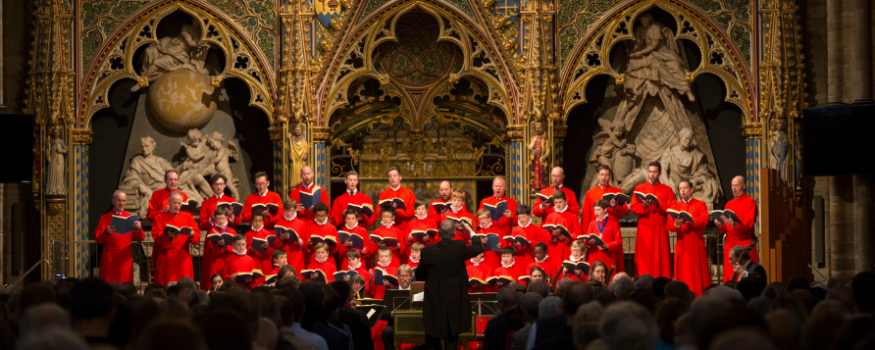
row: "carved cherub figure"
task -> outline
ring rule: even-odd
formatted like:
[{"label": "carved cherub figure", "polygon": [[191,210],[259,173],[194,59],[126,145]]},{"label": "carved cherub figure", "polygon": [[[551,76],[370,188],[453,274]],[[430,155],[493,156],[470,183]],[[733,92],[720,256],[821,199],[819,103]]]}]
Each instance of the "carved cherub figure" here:
[{"label": "carved cherub figure", "polygon": [[610,166],[614,174],[612,181],[612,185],[616,185],[616,179],[623,179],[632,169],[634,162],[631,156],[635,153],[636,145],[629,143],[625,136],[626,132],[625,128],[622,122],[615,123],[599,117],[598,121],[603,130],[595,136],[593,140],[602,140],[598,147],[593,151],[590,163],[595,166],[605,165]]},{"label": "carved cherub figure", "polygon": [[226,184],[226,188],[230,191],[233,198],[240,198],[237,189],[238,180],[233,177],[233,173],[230,167],[230,160],[232,159],[236,160],[238,155],[238,150],[236,144],[232,141],[228,141],[225,147],[225,137],[220,132],[213,132],[207,139],[207,145],[217,153],[213,161],[215,165],[216,174],[225,176],[228,181]]}]

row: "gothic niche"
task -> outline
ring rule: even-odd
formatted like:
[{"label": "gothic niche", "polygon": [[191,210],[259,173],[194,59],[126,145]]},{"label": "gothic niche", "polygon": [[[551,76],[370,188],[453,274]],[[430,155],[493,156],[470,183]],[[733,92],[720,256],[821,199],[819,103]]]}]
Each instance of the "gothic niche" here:
[{"label": "gothic niche", "polygon": [[[609,59],[611,67],[621,78],[620,82],[608,77],[595,77],[587,87],[587,104],[579,106],[569,113],[569,135],[575,134],[574,124],[594,131],[588,154],[580,190],[584,191],[596,185],[595,168],[600,165],[609,165],[614,171],[613,185],[617,186],[630,193],[636,185],[647,181],[647,164],[658,160],[662,166],[661,182],[677,190],[678,181],[690,179],[696,188],[694,197],[711,204],[720,200],[723,196],[711,147],[694,86],[688,78],[689,73],[697,69],[701,58],[700,49],[691,41],[677,38],[677,24],[671,15],[661,9],[655,8],[638,15],[633,26],[634,40],[619,41],[611,50]],[[564,147],[586,146],[581,142],[569,139]],[[576,118],[586,118],[595,122],[573,120]]]}]

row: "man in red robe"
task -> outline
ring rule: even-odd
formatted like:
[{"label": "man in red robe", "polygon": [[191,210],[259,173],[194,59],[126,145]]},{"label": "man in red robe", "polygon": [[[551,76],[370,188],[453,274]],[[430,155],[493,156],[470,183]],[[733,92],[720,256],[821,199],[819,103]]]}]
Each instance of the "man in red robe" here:
[{"label": "man in red robe", "polygon": [[[167,286],[171,282],[175,282],[184,277],[193,278],[193,267],[190,252],[190,242],[200,242],[200,231],[195,221],[190,213],[181,210],[184,198],[181,193],[174,193],[170,195],[169,210],[160,212],[154,219],[151,233],[155,242],[153,248],[153,258],[155,262],[155,268],[154,282]],[[180,234],[171,230],[165,231],[166,225],[172,225],[178,228],[191,228],[191,236]]]},{"label": "man in red robe", "polygon": [[179,174],[174,170],[169,170],[165,172],[164,178],[166,186],[164,189],[154,191],[150,199],[146,218],[154,222],[155,218],[159,213],[169,211],[169,200],[170,194],[176,192],[182,194],[183,204],[187,202],[188,198],[185,193],[177,189],[179,181]]},{"label": "man in red robe", "polygon": [[493,196],[488,197],[481,200],[479,210],[483,210],[487,205],[492,208],[497,207],[502,202],[506,203],[507,209],[502,212],[499,220],[493,220],[493,223],[501,233],[501,236],[506,236],[510,234],[517,221],[516,212],[518,205],[515,199],[505,197],[506,187],[506,180],[502,175],[494,179],[492,184]]},{"label": "man in red robe", "polygon": [[357,186],[359,182],[357,171],[352,170],[347,173],[347,177],[344,181],[346,185],[346,192],[334,200],[330,216],[333,224],[339,227],[345,223],[344,212],[352,208],[350,204],[356,207],[362,207],[369,206],[372,212],[370,216],[365,215],[363,212],[359,212],[358,224],[365,228],[372,226],[376,221],[378,216],[374,215],[374,210],[373,202],[370,197],[357,191]]},{"label": "man in red robe", "polygon": [[[439,185],[439,189],[438,189],[440,198],[429,203],[428,210],[428,217],[434,221],[435,225],[439,227],[442,222],[446,219],[446,214],[452,210],[448,207],[451,205],[452,195],[454,191],[450,181],[443,180]],[[442,209],[437,209],[439,205]]]},{"label": "man in red robe", "polygon": [[661,173],[661,163],[653,161],[648,166],[648,182],[637,185],[634,191],[645,194],[653,194],[658,200],[651,199],[641,202],[633,195],[631,210],[634,214],[639,216],[635,247],[635,262],[638,276],[649,274],[655,278],[662,277],[671,278],[671,273],[669,257],[669,239],[666,224],[666,209],[676,203],[676,198],[671,188],[659,182],[659,177]]},{"label": "man in red robe", "polygon": [[[593,213],[593,206],[596,201],[601,200],[606,193],[622,193],[621,189],[609,185],[612,174],[611,168],[606,165],[599,165],[597,175],[598,185],[586,192],[581,209],[581,228],[587,228],[590,222],[595,220]],[[619,204],[615,199],[608,201],[609,206],[607,210],[609,219],[619,223],[619,218],[627,215],[629,211],[628,203]],[[613,253],[616,259],[616,272],[625,272],[624,260],[623,258],[624,254],[622,237],[620,237],[620,243]]]},{"label": "man in red robe", "polygon": [[255,174],[254,178],[257,192],[252,194],[248,195],[245,201],[241,215],[243,222],[251,222],[253,206],[260,204],[271,204],[277,206],[276,213],[267,212],[264,217],[264,225],[266,230],[273,230],[276,223],[283,215],[283,208],[282,201],[279,194],[268,190],[270,183],[266,172],[260,171]]},{"label": "man in red robe", "polygon": [[[314,218],[313,207],[319,202],[325,203],[325,204],[330,206],[327,190],[320,187],[313,182],[314,174],[311,167],[305,165],[301,169],[300,175],[302,180],[300,184],[296,185],[289,194],[289,198],[295,200],[298,204],[297,208],[299,217],[303,220],[308,221]],[[321,190],[321,195],[319,199],[314,198],[310,208],[306,208],[302,205],[301,196],[302,193],[313,195],[317,190]]]},{"label": "man in red robe", "polygon": [[141,242],[145,237],[140,221],[135,221],[132,226],[133,231],[127,232],[118,232],[119,228],[111,225],[113,216],[126,218],[132,215],[124,211],[127,199],[124,191],[115,191],[111,200],[113,209],[101,216],[95,232],[95,242],[104,246],[100,262],[99,278],[110,283],[118,283],[133,282],[132,257],[131,245],[132,239]]},{"label": "man in red robe", "polygon": [[[235,199],[224,194],[226,183],[227,182],[225,176],[217,174],[210,179],[210,183],[214,193],[214,195],[203,201],[201,205],[198,221],[199,228],[202,230],[209,230],[215,225],[212,219],[213,213],[218,205],[222,203],[236,203]],[[233,212],[229,212],[227,218],[229,226],[236,226],[240,224],[241,218],[233,215]]]},{"label": "man in red robe", "polygon": [[703,230],[707,226],[709,217],[707,206],[704,202],[693,198],[694,186],[687,180],[681,180],[678,185],[681,201],[671,206],[672,216],[677,212],[686,212],[691,216],[692,222],[682,216],[675,220],[670,214],[667,225],[669,231],[676,232],[677,236],[675,247],[674,279],[686,283],[697,298],[711,283],[710,270],[703,237]]},{"label": "man in red robe", "polygon": [[[376,210],[377,217],[381,217],[382,206],[387,205],[395,208],[395,226],[402,232],[406,232],[406,225],[414,216],[414,206],[416,199],[413,191],[401,186],[402,177],[399,168],[392,166],[387,172],[390,188],[381,192],[379,196],[379,202],[384,204],[378,204]],[[403,207],[397,203],[388,203],[394,199],[398,199],[403,202]]]},{"label": "man in red robe", "polygon": [[543,189],[539,192],[539,196],[534,205],[534,215],[543,219],[555,211],[552,203],[551,205],[543,202],[543,198],[550,198],[554,192],[559,191],[565,192],[567,200],[568,210],[576,215],[579,214],[579,204],[575,193],[571,190],[563,186],[564,176],[564,170],[560,167],[554,167],[551,172],[551,178],[552,186]]},{"label": "man in red robe", "polygon": [[[729,217],[723,216],[724,223],[715,220],[715,224],[719,231],[726,234],[726,238],[724,246],[724,281],[730,280],[732,276],[734,268],[729,261],[729,250],[734,246],[739,245],[745,247],[754,242],[755,240],[754,230],[757,217],[757,205],[754,199],[746,195],[745,191],[746,187],[744,177],[737,176],[732,179],[731,185],[732,191],[735,198],[726,203],[725,209],[734,212],[740,220],[736,221]],[[754,248],[750,251],[751,261],[758,264],[759,260],[756,248]]]}]

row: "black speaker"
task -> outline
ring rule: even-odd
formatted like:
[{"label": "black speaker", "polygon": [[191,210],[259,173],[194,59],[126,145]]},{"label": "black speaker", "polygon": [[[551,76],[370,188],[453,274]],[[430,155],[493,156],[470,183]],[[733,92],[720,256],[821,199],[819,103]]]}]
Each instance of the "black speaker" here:
[{"label": "black speaker", "polygon": [[0,149],[3,153],[3,158],[2,171],[0,171],[0,183],[32,182],[34,159],[33,149],[37,146],[34,142],[34,120],[32,115],[10,114],[0,114],[2,126],[3,136],[0,136]]},{"label": "black speaker", "polygon": [[830,176],[856,174],[875,174],[875,162],[870,161],[867,155],[868,151],[873,149],[873,130],[875,130],[875,104],[870,103],[812,108],[803,109],[803,128],[802,143],[803,175],[808,176]]}]

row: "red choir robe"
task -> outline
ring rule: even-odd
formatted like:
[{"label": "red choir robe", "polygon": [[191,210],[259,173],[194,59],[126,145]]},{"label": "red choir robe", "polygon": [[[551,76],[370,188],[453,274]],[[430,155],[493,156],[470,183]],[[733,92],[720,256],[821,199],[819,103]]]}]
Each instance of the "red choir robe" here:
[{"label": "red choir robe", "polygon": [[133,239],[140,243],[145,238],[145,234],[142,229],[124,233],[109,233],[106,227],[111,226],[112,216],[130,217],[132,215],[124,211],[118,212],[112,210],[101,216],[95,231],[95,242],[99,244],[103,244],[103,251],[101,256],[99,272],[99,277],[105,281],[111,283],[118,283],[133,282],[132,258],[131,243]]},{"label": "red choir robe", "polygon": [[[321,188],[312,183],[309,186],[305,186],[302,182],[292,189],[289,194],[289,198],[295,200],[298,205],[301,206],[301,192],[312,194],[316,189]],[[303,208],[303,210],[299,212],[299,216],[300,216],[302,220],[311,220],[315,218],[315,214],[308,208]],[[331,208],[328,196],[328,189],[322,188],[320,201],[324,203]],[[315,206],[315,202],[313,205]]]},{"label": "red choir robe", "polygon": [[[584,240],[587,245],[587,262],[591,265],[596,261],[602,261],[609,269],[614,268],[616,273],[616,257],[614,254],[616,247],[621,244],[620,229],[619,223],[607,218],[601,222],[597,220],[590,222],[588,227],[586,233],[599,235],[608,247],[608,250],[600,250],[597,246],[588,244],[588,240]],[[611,276],[606,276],[606,280],[610,280]]]},{"label": "red choir robe", "polygon": [[[422,218],[415,216],[408,224],[406,234],[407,239],[413,231],[424,231],[433,230],[438,231],[438,227],[433,219],[428,216]],[[414,243],[421,243],[425,246],[430,246],[439,242],[440,240],[440,235],[439,233],[434,236],[429,238],[429,242],[426,242],[421,239],[414,238],[413,240],[408,246],[406,254],[409,255],[409,247]]]},{"label": "red choir robe", "polygon": [[[586,228],[590,222],[595,221],[595,216],[593,212],[593,207],[595,202],[602,199],[602,196],[606,193],[619,193],[623,191],[617,187],[609,186],[603,188],[598,185],[586,192],[581,209],[581,227]],[[618,205],[616,209],[608,207],[607,212],[610,219],[619,222],[619,218],[626,216],[629,212],[629,202],[622,206]],[[623,242],[621,238],[620,244],[614,253],[616,264],[616,272],[625,272]]]},{"label": "red choir robe", "polygon": [[417,268],[420,262],[420,260],[416,260],[414,261],[410,255],[408,255],[408,259],[406,264],[412,269],[413,269]]},{"label": "red choir robe", "polygon": [[550,237],[544,241],[548,248],[548,254],[558,259],[565,257],[570,255],[570,248],[571,244],[581,232],[579,224],[577,220],[577,215],[567,210],[560,212],[554,212],[549,215],[542,221],[542,226],[550,224],[562,224],[569,232],[572,237],[564,240],[560,240],[560,236],[553,236],[552,232],[548,231]]},{"label": "red choir robe", "polygon": [[469,281],[474,278],[476,278],[484,282],[480,288],[475,288],[469,282],[468,293],[475,293],[494,292],[493,288],[486,282],[487,279],[493,276],[492,273],[495,269],[495,267],[486,263],[482,260],[478,262],[474,262],[472,258],[465,262],[467,271],[469,277]]},{"label": "red choir robe", "polygon": [[[232,247],[227,245],[215,245],[209,240],[205,238],[204,243],[203,256],[201,268],[201,283],[200,287],[202,290],[209,291],[211,287],[211,276],[216,273],[221,273],[225,267],[225,262],[230,253]],[[236,231],[227,225],[224,227],[213,226],[209,229],[208,234],[217,233],[221,234],[226,232],[236,236]]]},{"label": "red choir robe", "polygon": [[[475,227],[474,219],[471,213],[466,210],[462,207],[458,212],[451,209],[444,215],[445,219],[448,218],[453,218],[459,220],[465,221],[470,225],[472,229]],[[466,245],[470,245],[470,239],[471,233],[463,226],[463,230],[456,230],[454,240],[465,240]]]},{"label": "red choir robe", "polygon": [[[432,219],[438,228],[442,222],[446,219],[446,213],[439,212],[435,209],[435,205],[439,204],[443,204],[447,206],[447,212],[450,211],[449,207],[451,204],[450,200],[445,201],[440,198],[431,202],[428,207],[429,209],[428,217]],[[467,211],[466,207],[463,203],[462,210]]]},{"label": "red choir robe", "polygon": [[254,193],[247,196],[241,214],[241,221],[246,222],[251,222],[252,215],[252,206],[258,204],[274,204],[278,206],[277,214],[273,215],[268,213],[264,217],[264,225],[267,230],[273,230],[276,223],[283,215],[283,209],[282,200],[278,194],[269,190],[263,195],[258,193]]},{"label": "red choir robe", "polygon": [[285,250],[287,254],[287,264],[293,266],[300,279],[300,272],[305,269],[307,264],[306,261],[305,256],[307,240],[303,236],[306,230],[306,226],[304,221],[297,217],[297,213],[293,213],[291,220],[287,219],[282,215],[276,223],[276,224],[294,230],[304,245],[303,247],[297,240],[280,241],[276,246],[276,248]]},{"label": "red choir robe", "polygon": [[[167,211],[156,216],[152,228],[152,235],[154,240],[153,251],[153,257],[155,265],[154,283],[159,283],[167,287],[168,283],[175,282],[184,277],[193,278],[193,271],[192,258],[190,252],[190,242],[200,242],[200,231],[190,212],[181,211],[177,214]],[[193,229],[191,237],[179,234],[172,240],[163,232],[168,223],[177,227],[189,227]]]},{"label": "red choir robe", "polygon": [[325,274],[326,282],[327,283],[334,281],[334,273],[337,272],[336,263],[333,258],[330,254],[324,261],[320,262],[316,259],[314,254],[313,260],[311,262],[308,266],[306,270],[320,270]]},{"label": "red choir robe", "polygon": [[[539,261],[536,257],[533,263],[529,264],[526,269],[525,275],[530,275],[532,268],[537,266],[544,270],[547,278],[552,279],[555,277],[559,270],[560,265],[560,261],[557,260],[562,258],[554,259],[548,254],[544,259]],[[555,283],[556,281],[552,281]]]},{"label": "red choir robe", "polygon": [[697,298],[711,284],[710,271],[703,236],[703,230],[708,224],[709,215],[705,202],[698,200],[692,199],[688,202],[681,201],[673,205],[670,209],[687,212],[693,217],[694,223],[687,222],[677,229],[674,218],[668,217],[667,227],[669,231],[676,232],[677,238],[675,246],[674,267],[674,279],[686,283]]},{"label": "red choir robe", "polygon": [[521,270],[521,266],[514,261],[509,266],[505,266],[503,263],[499,262],[499,267],[495,268],[492,275],[495,276],[506,276],[511,277],[512,281],[517,281],[521,275],[522,271]]},{"label": "red choir robe", "polygon": [[[386,288],[385,286],[381,284],[374,281],[368,281],[368,288],[370,288],[367,293],[371,298],[376,299],[382,300],[383,299]],[[387,265],[383,265],[378,261],[374,269],[379,268],[390,275],[397,277],[397,270],[400,265],[397,261],[393,258],[391,262]],[[375,276],[372,269],[370,275],[371,277]]]},{"label": "red choir robe", "polygon": [[187,195],[183,192],[177,189],[172,191],[166,188],[162,188],[164,189],[157,190],[153,192],[149,202],[149,205],[146,218],[151,221],[155,222],[155,217],[163,211],[163,208],[169,206],[169,199],[172,192],[177,192],[182,194],[183,198],[183,204],[187,203],[188,199]]},{"label": "red choir robe", "polygon": [[[495,267],[500,266],[500,251],[486,250],[484,253],[484,259],[485,263],[486,263],[494,268]],[[487,227],[481,227],[476,233],[485,235],[492,234],[496,234],[501,241],[503,235],[500,229],[493,222]],[[498,246],[501,247],[501,245]]]},{"label": "red choir robe", "polygon": [[[580,213],[579,203],[575,194],[572,190],[562,185],[557,188],[550,186],[545,188],[540,191],[539,194],[549,197],[558,190],[565,191],[568,210],[576,215]],[[542,200],[541,202],[540,195],[533,207],[533,215],[544,218],[555,211],[553,207],[549,207],[541,208]]]},{"label": "red choir robe", "polygon": [[672,189],[661,183],[654,185],[648,182],[637,185],[634,191],[655,195],[661,203],[646,208],[633,195],[631,209],[634,214],[639,216],[635,244],[635,262],[638,276],[648,274],[655,278],[662,277],[672,278],[669,257],[669,238],[666,226],[666,210],[676,203],[676,198]]},{"label": "red choir robe", "polygon": [[[311,239],[315,237],[320,237],[328,241],[332,240],[336,244],[334,245],[329,244],[329,256],[333,256],[336,252],[340,254],[344,257],[347,251],[345,245],[338,244],[339,240],[336,227],[330,223],[330,220],[326,219],[324,223],[319,223],[314,220],[309,221],[305,230],[306,239],[303,239],[308,246],[309,257],[305,260],[308,262],[308,267],[315,262],[315,252],[311,250],[316,246],[312,244]],[[328,260],[334,261],[332,257]]]},{"label": "red choir robe", "polygon": [[[398,198],[403,201],[406,209],[396,208],[395,224],[402,233],[406,232],[407,222],[414,218],[414,207],[416,199],[413,191],[409,189],[400,186],[397,190],[390,188],[381,192],[377,201],[381,201],[388,199]],[[378,202],[376,205],[375,220],[376,221],[380,220],[382,211],[382,209]]]},{"label": "red choir robe", "polygon": [[479,210],[483,210],[486,204],[494,206],[503,201],[507,203],[508,210],[512,213],[510,218],[503,216],[497,221],[493,220],[493,224],[501,231],[501,235],[504,236],[509,235],[517,222],[516,209],[517,211],[518,203],[514,199],[507,197],[501,197],[491,196],[481,200]]},{"label": "red choir robe", "polygon": [[[220,197],[213,195],[201,203],[200,212],[198,220],[198,225],[201,230],[209,230],[213,227],[212,218],[214,211],[219,203],[236,203],[235,199],[229,196],[223,195]],[[239,225],[241,221],[241,217],[234,217],[234,221],[229,221],[228,226],[233,227]]]},{"label": "red choir robe", "polygon": [[[363,277],[365,284],[364,290],[366,291],[368,290],[368,286],[371,282],[370,274],[367,267],[363,262],[363,260],[360,260],[359,264],[355,267],[347,262],[342,265],[341,264],[342,270],[349,271],[356,271],[357,274]],[[352,280],[350,279],[349,283],[352,284]]]},{"label": "red choir robe", "polygon": [[[341,231],[358,235],[363,239],[363,246],[364,252],[359,250],[361,262],[372,261],[372,252],[369,234],[366,228],[357,223],[354,227],[351,228],[342,223],[338,230],[338,238]],[[339,242],[339,248],[345,251],[340,256],[341,266],[345,266],[349,263],[346,254],[351,248],[347,249],[347,247]],[[362,264],[366,266],[368,264],[364,263]]]},{"label": "red choir robe", "polygon": [[[530,242],[530,246],[517,248],[511,242],[507,241],[502,237],[502,247],[512,246],[516,249],[515,262],[522,268],[534,262],[534,246],[539,242],[546,242],[551,239],[552,235],[542,228],[542,227],[535,225],[530,221],[528,225],[522,227],[517,220],[517,225],[511,232],[511,236],[520,236],[524,237]],[[524,271],[521,275],[527,275],[529,271]]]},{"label": "red choir robe", "polygon": [[[560,279],[565,278],[569,278],[576,281],[588,281],[588,276],[583,274],[582,273],[579,277],[578,275],[565,272],[560,276]],[[582,258],[580,259],[575,259],[572,254],[563,261],[563,265],[565,261],[569,261],[574,263],[577,264],[577,263],[585,261],[586,260]]]},{"label": "red choir robe", "polygon": [[[351,195],[349,191],[345,191],[342,195],[335,199],[332,205],[332,209],[329,215],[334,225],[340,227],[345,224],[344,213],[350,204],[361,206],[365,204],[371,205],[374,211],[377,210],[373,206],[373,202],[370,197],[356,190],[354,190]],[[376,223],[378,216],[373,214],[369,217],[361,213],[358,224],[364,227],[369,227]]]},{"label": "red choir robe", "polygon": [[[375,235],[386,238],[396,238],[400,247],[389,247],[393,255],[393,260],[398,262],[399,265],[405,263],[407,259],[405,253],[407,250],[407,236],[398,228],[393,224],[388,226],[381,226],[374,230],[372,234]],[[369,251],[376,255],[378,255],[379,245],[371,241]],[[370,242],[370,235],[366,239]]]},{"label": "red choir robe", "polygon": [[[266,242],[268,236],[275,235],[275,231],[265,229],[264,225],[257,229],[253,228],[245,233],[246,239],[246,247],[251,257],[255,260],[258,265],[260,270],[265,271],[269,270],[272,266],[272,255],[275,249],[269,247],[262,253],[256,252],[252,246],[253,238],[257,238],[264,239]],[[264,283],[264,278],[261,278],[259,282],[262,284]]]},{"label": "red choir robe", "polygon": [[[227,281],[232,281],[237,274],[256,273],[256,272],[264,275],[264,271],[261,269],[261,265],[245,251],[240,253],[231,249],[226,261],[223,274],[223,278]],[[241,284],[248,290],[252,287],[261,285],[263,283],[264,277],[260,278],[254,278],[247,284]]]},{"label": "red choir robe", "polygon": [[[739,217],[740,221],[735,222],[735,227],[724,225],[719,231],[726,234],[724,249],[724,281],[730,280],[733,274],[734,267],[729,262],[729,252],[731,248],[737,245],[744,247],[755,241],[754,229],[757,217],[757,204],[755,200],[744,193],[741,197],[733,199],[726,203],[725,208],[733,211]],[[750,251],[751,260],[755,263],[759,263],[758,253],[756,247]]]}]

